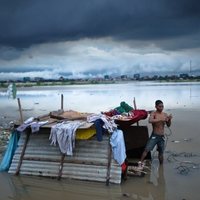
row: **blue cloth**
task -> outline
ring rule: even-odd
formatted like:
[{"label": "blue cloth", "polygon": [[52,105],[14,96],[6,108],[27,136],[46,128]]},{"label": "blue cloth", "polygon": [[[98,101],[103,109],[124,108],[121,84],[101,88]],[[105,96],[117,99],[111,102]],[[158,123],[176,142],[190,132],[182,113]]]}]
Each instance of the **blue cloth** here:
[{"label": "blue cloth", "polygon": [[104,122],[100,119],[98,119],[94,121],[94,123],[96,131],[96,136],[98,141],[102,141],[103,139],[103,134],[107,131],[103,128]]},{"label": "blue cloth", "polygon": [[112,134],[111,138],[110,139],[110,143],[112,147],[113,156],[116,161],[117,161],[119,165],[122,165],[124,162],[126,158],[126,151],[124,139],[123,132],[120,130],[116,129]]},{"label": "blue cloth", "polygon": [[0,171],[7,171],[9,168],[12,161],[13,156],[17,147],[17,144],[19,139],[19,135],[17,131],[13,131],[11,137],[9,141],[9,143],[7,147],[7,149],[1,162],[0,167]]}]

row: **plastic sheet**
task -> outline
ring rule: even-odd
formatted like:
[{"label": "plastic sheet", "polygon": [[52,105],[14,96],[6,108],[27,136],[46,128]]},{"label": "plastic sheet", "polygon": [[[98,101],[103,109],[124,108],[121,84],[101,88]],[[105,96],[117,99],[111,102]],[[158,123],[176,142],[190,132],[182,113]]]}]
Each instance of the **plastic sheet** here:
[{"label": "plastic sheet", "polygon": [[9,168],[12,161],[13,156],[15,151],[17,147],[19,136],[18,132],[17,131],[13,131],[9,141],[9,143],[7,147],[7,149],[1,162],[0,167],[0,171],[7,171]]}]

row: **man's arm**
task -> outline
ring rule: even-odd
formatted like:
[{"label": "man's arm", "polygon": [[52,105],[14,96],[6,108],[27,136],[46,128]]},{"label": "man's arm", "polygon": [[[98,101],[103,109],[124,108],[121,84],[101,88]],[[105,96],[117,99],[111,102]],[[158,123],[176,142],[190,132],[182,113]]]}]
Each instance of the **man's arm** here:
[{"label": "man's arm", "polygon": [[172,116],[171,114],[168,116],[167,117],[166,125],[169,127],[171,126],[171,122]]}]

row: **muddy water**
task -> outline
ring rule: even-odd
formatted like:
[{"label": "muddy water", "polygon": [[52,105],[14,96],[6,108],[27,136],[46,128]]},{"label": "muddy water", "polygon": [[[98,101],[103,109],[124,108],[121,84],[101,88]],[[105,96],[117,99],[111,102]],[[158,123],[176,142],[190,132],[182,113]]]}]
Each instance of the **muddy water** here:
[{"label": "muddy water", "polygon": [[[198,169],[200,162],[200,130],[199,126],[200,106],[200,101],[196,87],[189,88],[189,86],[178,87],[177,91],[180,95],[175,95],[175,88],[171,86],[165,86],[165,88],[171,96],[167,97],[166,93],[161,94],[164,86],[158,86],[156,91],[152,89],[151,94],[154,96],[145,100],[145,94],[141,93],[138,97],[138,104],[141,106],[147,100],[146,109],[152,109],[153,99],[157,99],[156,93],[166,102],[166,112],[173,114],[172,134],[168,139],[166,148],[164,165],[160,168],[157,158],[157,151],[152,152],[153,157],[152,164],[147,170],[148,174],[143,177],[128,177],[128,179],[120,185],[111,185],[108,187],[103,183],[88,182],[63,179],[60,182],[55,179],[23,176],[16,177],[5,173],[0,173],[0,200],[14,199],[15,200],[50,199],[72,199],[76,200],[83,199],[127,199],[150,200],[181,200],[185,199],[190,200],[199,200],[199,192],[200,169]],[[188,172],[180,174],[182,171],[178,170],[181,161],[191,163],[187,166]],[[15,109],[15,116],[17,115],[16,108],[13,103],[13,107],[7,108],[10,118],[12,118],[12,109]],[[42,105],[42,102],[40,105],[32,103],[37,100],[40,104],[40,98],[32,99],[29,98],[30,105],[37,106]],[[78,98],[85,95],[83,91],[79,90],[80,94],[72,92]],[[107,108],[111,105],[106,104],[105,101],[103,103],[99,102],[101,108]],[[97,92],[90,96],[96,95],[100,97],[102,94],[102,89],[97,90]],[[116,98],[112,105],[122,99],[116,97],[115,90],[112,90],[113,94]],[[152,131],[146,119],[140,123],[149,126],[149,133]],[[125,94],[133,90],[128,87],[127,92],[125,89],[124,94]],[[25,114],[30,115],[34,114],[29,111]],[[167,128],[165,133],[170,134],[170,132]],[[176,157],[172,157],[172,153],[176,153]],[[130,101],[128,98],[124,100]],[[68,101],[71,101],[70,96]]]}]

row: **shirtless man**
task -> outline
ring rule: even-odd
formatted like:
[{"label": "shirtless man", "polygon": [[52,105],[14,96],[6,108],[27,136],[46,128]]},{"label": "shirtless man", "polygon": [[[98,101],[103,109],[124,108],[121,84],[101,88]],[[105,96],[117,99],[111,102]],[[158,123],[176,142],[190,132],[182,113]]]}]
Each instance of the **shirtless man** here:
[{"label": "shirtless man", "polygon": [[141,160],[139,163],[140,167],[144,166],[143,165],[143,162],[149,151],[152,151],[155,146],[156,145],[157,145],[157,149],[159,153],[158,158],[161,165],[163,162],[163,155],[165,146],[164,133],[164,129],[165,123],[169,128],[171,124],[172,115],[168,115],[165,113],[163,111],[164,106],[162,101],[161,100],[157,100],[155,103],[155,105],[156,111],[155,111],[150,114],[149,121],[152,125],[153,130],[148,142],[142,155]]}]

